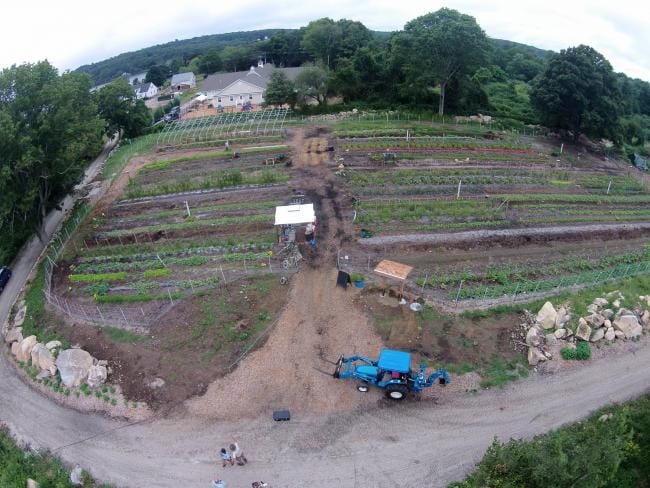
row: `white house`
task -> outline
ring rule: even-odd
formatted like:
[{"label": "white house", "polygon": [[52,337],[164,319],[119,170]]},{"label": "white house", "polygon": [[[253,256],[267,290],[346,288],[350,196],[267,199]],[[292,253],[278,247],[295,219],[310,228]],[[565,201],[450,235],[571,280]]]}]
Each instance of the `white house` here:
[{"label": "white house", "polygon": [[153,83],[149,82],[150,83],[145,83],[135,87],[135,93],[137,99],[147,99],[156,96],[158,93],[158,88]]},{"label": "white house", "polygon": [[171,86],[174,91],[182,91],[187,90],[196,86],[196,79],[194,73],[190,72],[183,73],[179,73],[172,76],[171,82]]},{"label": "white house", "polygon": [[[242,106],[248,102],[253,105],[261,105],[264,100],[264,92],[271,74],[276,68],[271,64],[265,64],[260,61],[257,67],[252,67],[247,71],[213,74],[207,77],[203,83],[202,90],[216,107]],[[302,68],[295,67],[293,68],[278,68],[279,71],[283,71],[290,80],[294,80]]]}]

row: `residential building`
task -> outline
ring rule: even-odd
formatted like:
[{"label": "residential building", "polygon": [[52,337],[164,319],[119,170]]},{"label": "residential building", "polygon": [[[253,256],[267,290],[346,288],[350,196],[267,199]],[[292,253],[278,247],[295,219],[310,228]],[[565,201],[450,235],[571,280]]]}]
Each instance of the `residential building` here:
[{"label": "residential building", "polygon": [[271,64],[264,64],[261,60],[256,67],[252,67],[246,71],[213,74],[207,77],[203,83],[202,90],[211,101],[215,107],[229,107],[246,105],[259,106],[264,102],[264,93],[271,74],[276,69],[285,73],[290,80],[294,80],[303,68],[298,67],[288,68],[276,68]]},{"label": "residential building", "polygon": [[154,83],[148,82],[150,83],[145,83],[138,86],[134,88],[137,99],[146,99],[154,97],[158,94],[158,89]]},{"label": "residential building", "polygon": [[174,91],[184,91],[192,88],[196,86],[196,79],[194,73],[190,72],[183,73],[179,73],[172,76],[171,82],[171,86]]}]

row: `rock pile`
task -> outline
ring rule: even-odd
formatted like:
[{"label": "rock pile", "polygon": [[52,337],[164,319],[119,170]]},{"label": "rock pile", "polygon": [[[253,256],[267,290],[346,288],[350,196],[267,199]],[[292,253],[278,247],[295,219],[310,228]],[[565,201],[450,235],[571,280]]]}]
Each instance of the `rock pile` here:
[{"label": "rock pile", "polygon": [[[594,300],[587,308],[588,314],[578,319],[577,327],[573,331],[568,325],[572,315],[564,305],[556,311],[553,305],[549,302],[545,303],[536,316],[526,313],[520,328],[511,336],[515,339],[517,335],[525,339],[525,344],[528,349],[528,361],[530,365],[534,366],[553,357],[551,349],[555,346],[574,346],[577,340],[595,343],[602,341],[609,341],[635,339],[641,336],[644,329],[650,332],[650,310],[638,308],[634,310],[629,310],[621,306],[626,299],[620,292],[616,290]],[[638,296],[642,307],[650,307],[650,296]]]},{"label": "rock pile", "polygon": [[[67,349],[60,351],[62,345],[60,341],[50,341],[44,344],[39,342],[34,334],[23,338],[23,327],[15,326],[7,332],[4,338],[5,343],[9,346],[17,361],[24,363],[31,359],[31,365],[39,370],[37,378],[45,378],[59,374],[62,382],[68,388],[80,386],[84,381],[91,388],[98,388],[105,382],[109,373],[106,361],[99,361],[91,356],[88,352],[78,348]],[[13,323],[22,323],[25,315],[25,306],[19,310],[20,320]]]}]

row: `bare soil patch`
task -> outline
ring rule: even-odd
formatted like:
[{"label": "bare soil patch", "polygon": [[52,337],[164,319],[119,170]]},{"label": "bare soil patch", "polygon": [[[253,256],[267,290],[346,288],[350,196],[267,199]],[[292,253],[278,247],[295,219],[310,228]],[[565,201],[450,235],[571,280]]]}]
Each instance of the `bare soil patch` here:
[{"label": "bare soil patch", "polygon": [[[229,284],[226,289],[217,290],[176,303],[146,335],[125,334],[108,329],[82,324],[63,325],[60,330],[71,343],[79,345],[96,357],[109,359],[113,370],[110,380],[120,385],[122,391],[128,399],[146,402],[154,408],[168,409],[191,396],[204,393],[211,381],[228,373],[228,368],[260,332],[275,320],[285,303],[287,287],[280,286],[275,276],[262,276]],[[164,386],[157,388],[148,386],[156,377],[164,380]]]}]

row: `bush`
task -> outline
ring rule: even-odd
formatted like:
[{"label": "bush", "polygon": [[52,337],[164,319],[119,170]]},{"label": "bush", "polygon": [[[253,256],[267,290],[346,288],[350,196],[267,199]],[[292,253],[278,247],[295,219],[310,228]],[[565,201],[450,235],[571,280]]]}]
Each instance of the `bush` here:
[{"label": "bush", "polygon": [[575,349],[566,347],[560,350],[562,358],[566,360],[586,360],[590,359],[591,355],[591,349],[589,343],[584,341],[580,341],[577,345]]}]

